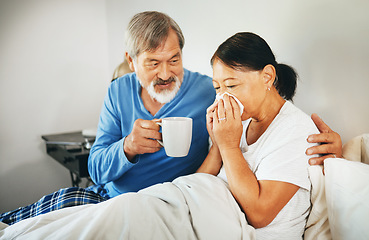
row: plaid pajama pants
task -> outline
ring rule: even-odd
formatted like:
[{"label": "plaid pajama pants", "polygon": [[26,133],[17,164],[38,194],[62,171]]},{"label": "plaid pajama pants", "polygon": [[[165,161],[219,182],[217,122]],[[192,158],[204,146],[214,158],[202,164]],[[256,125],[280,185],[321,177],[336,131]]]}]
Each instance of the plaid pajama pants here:
[{"label": "plaid pajama pants", "polygon": [[105,201],[109,197],[102,197],[99,193],[95,193],[92,189],[97,190],[95,185],[95,189],[90,187],[86,189],[77,187],[65,188],[51,194],[45,196],[38,201],[32,204],[25,207],[21,207],[15,210],[1,214],[0,215],[0,221],[10,225],[25,219],[46,213],[63,208],[68,207],[87,204],[93,204]]}]

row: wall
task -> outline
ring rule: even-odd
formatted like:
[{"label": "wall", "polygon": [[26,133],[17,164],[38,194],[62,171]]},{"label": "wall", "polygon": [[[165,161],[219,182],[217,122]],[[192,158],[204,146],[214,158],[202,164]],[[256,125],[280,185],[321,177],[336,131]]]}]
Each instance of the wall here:
[{"label": "wall", "polygon": [[40,135],[78,130],[96,127],[103,99],[112,73],[108,71],[108,50],[105,7],[105,1],[76,0],[58,1],[43,1],[39,0],[23,1],[16,0],[6,1],[0,0],[0,151],[0,213],[31,203],[46,194],[71,185],[69,172],[46,154],[45,147]]},{"label": "wall", "polygon": [[143,1],[112,0],[40,1],[0,0],[0,181],[0,212],[33,202],[45,194],[70,185],[69,173],[45,154],[45,148],[40,136],[44,134],[84,129],[96,126],[101,105],[112,71],[124,58],[124,30],[129,20],[135,13],[145,10],[159,10],[167,13],[175,19],[181,27],[186,38],[184,53],[184,66],[189,69],[212,75],[209,60],[218,45],[228,37],[239,31],[252,31],[265,38],[274,51],[278,61],[293,65],[301,76],[295,103],[307,113],[317,112],[332,128],[340,133],[344,142],[357,135],[369,131],[369,110],[367,106],[369,101],[368,61],[369,51],[369,16],[365,12],[369,7],[369,1],[316,0],[306,1],[284,0],[279,1],[265,0],[258,1],[244,0],[213,1],[207,0],[197,1],[159,0]]}]

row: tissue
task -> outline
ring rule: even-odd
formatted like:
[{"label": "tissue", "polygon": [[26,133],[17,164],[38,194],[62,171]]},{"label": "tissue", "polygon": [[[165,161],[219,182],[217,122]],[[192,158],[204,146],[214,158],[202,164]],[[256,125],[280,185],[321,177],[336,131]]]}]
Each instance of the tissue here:
[{"label": "tissue", "polygon": [[222,93],[224,94],[217,94],[216,96],[216,100],[224,99],[223,98],[225,94],[226,94],[235,99],[239,106],[241,116],[243,114],[244,108],[243,104],[233,95],[227,92]]}]

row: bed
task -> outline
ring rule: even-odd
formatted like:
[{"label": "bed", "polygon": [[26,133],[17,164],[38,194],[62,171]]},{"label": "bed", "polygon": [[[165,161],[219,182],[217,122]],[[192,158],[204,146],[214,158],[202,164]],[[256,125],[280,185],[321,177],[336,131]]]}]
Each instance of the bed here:
[{"label": "bed", "polygon": [[[22,221],[11,226],[0,224],[0,239],[207,239],[256,239],[255,229],[247,224],[245,216],[230,192],[226,183],[219,178],[206,174],[195,174],[188,176],[181,177],[172,182],[154,186],[140,191],[136,194],[127,194],[123,197],[119,196],[97,205],[87,205],[67,208]],[[366,225],[369,221],[369,167],[369,134],[364,134],[351,140],[344,145],[344,157],[353,161],[336,158],[326,159],[324,166],[325,176],[322,172],[322,166],[310,166],[309,170],[312,186],[311,198],[312,208],[307,223],[303,239],[369,239],[369,229]]]}]

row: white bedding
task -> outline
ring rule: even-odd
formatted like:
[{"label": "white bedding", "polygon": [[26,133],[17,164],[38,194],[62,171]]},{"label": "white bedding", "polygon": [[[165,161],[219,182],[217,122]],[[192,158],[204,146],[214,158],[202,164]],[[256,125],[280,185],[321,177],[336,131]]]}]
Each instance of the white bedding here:
[{"label": "white bedding", "polygon": [[169,239],[255,239],[255,229],[247,224],[245,216],[234,199],[225,182],[219,178],[206,174],[194,174],[185,177],[181,177],[170,183],[159,184],[145,189],[137,193],[130,193],[119,196],[102,203],[94,205],[87,205],[63,209],[19,222],[0,231],[0,239],[137,239],[158,239],[162,240]]}]

